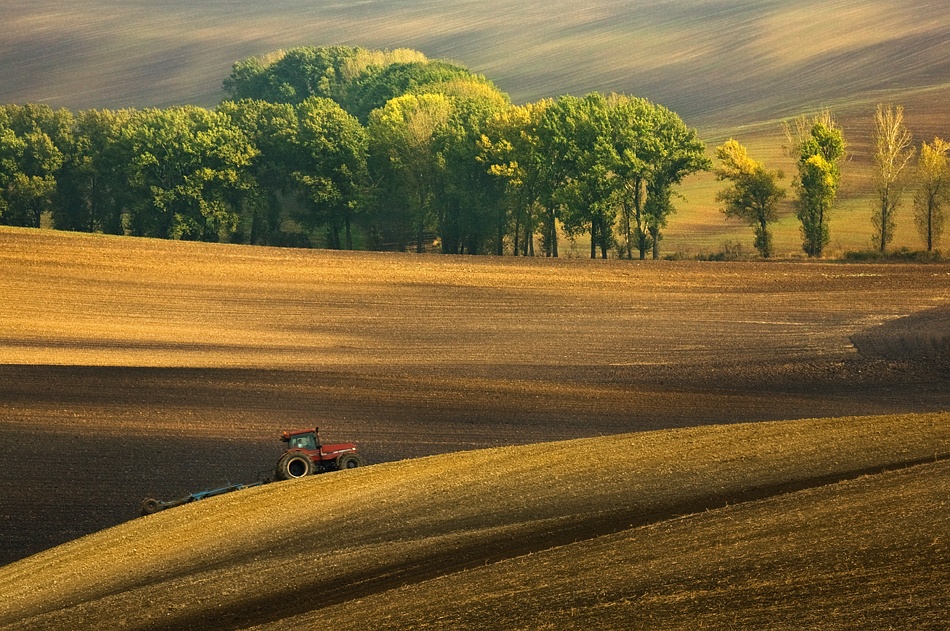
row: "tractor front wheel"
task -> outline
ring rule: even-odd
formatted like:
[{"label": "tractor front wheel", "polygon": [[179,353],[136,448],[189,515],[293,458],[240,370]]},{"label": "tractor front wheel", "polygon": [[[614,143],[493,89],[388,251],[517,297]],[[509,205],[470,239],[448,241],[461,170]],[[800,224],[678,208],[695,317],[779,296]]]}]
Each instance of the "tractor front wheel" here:
[{"label": "tractor front wheel", "polygon": [[337,468],[340,470],[345,470],[365,466],[365,461],[359,454],[345,454],[338,459],[337,464]]},{"label": "tractor front wheel", "polygon": [[277,463],[276,472],[277,478],[281,480],[286,480],[300,478],[312,474],[314,469],[312,461],[307,454],[296,452],[291,452],[283,455]]}]

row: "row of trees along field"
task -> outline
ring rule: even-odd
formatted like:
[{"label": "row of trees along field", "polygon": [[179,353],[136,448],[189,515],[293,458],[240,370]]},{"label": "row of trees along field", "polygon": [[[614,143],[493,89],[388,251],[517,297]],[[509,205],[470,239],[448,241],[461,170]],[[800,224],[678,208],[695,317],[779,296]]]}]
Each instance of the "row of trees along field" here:
[{"label": "row of trees along field", "polygon": [[423,249],[435,242],[447,253],[533,254],[536,241],[550,256],[558,255],[558,234],[591,234],[592,252],[605,256],[619,237],[625,256],[656,254],[677,186],[687,174],[712,167],[703,144],[675,113],[645,100],[616,95],[567,96],[517,107],[487,79],[450,62],[426,60],[419,52],[404,50],[383,52],[347,47],[298,48],[238,62],[224,84],[229,99],[213,109],[190,106],[159,109],[72,112],[36,105],[0,107],[0,222],[35,227],[47,215],[55,228],[145,236],[287,245],[318,244],[333,248]]},{"label": "row of trees along field", "polygon": [[[594,93],[582,98],[568,96],[517,106],[487,79],[451,62],[431,60],[412,50],[377,51],[348,47],[305,47],[237,61],[223,85],[229,98],[214,109],[187,106],[164,109],[66,111],[38,105],[0,106],[0,224],[39,226],[46,216],[55,228],[157,237],[264,244],[423,251],[436,242],[444,253],[533,254],[537,242],[548,256],[558,256],[558,235],[590,234],[592,258],[613,248],[625,258],[657,256],[677,187],[688,174],[713,168],[704,145],[674,112],[643,99]],[[799,155],[799,204],[805,251],[818,257],[828,238],[827,217],[840,177],[843,137],[830,119],[802,120],[792,146]],[[719,196],[727,212],[756,226],[756,246],[763,256],[772,254],[768,227],[783,192],[776,183],[779,174],[751,160],[733,140],[719,150],[720,177],[733,185]]]},{"label": "row of trees along field", "polygon": [[[929,253],[933,251],[943,232],[944,209],[950,202],[950,144],[938,137],[931,143],[923,143],[916,170],[909,168],[915,153],[911,134],[904,124],[903,107],[883,105],[877,107],[875,115],[874,186],[871,219],[873,245],[883,254],[893,238],[896,225],[895,214],[908,188],[916,190],[913,201],[915,226]],[[827,110],[809,118],[804,116],[785,126],[788,155],[795,160],[797,175],[793,183],[798,194],[796,206],[803,242],[803,250],[810,256],[819,257],[830,240],[829,219],[841,180],[841,166],[846,150],[843,133]],[[730,182],[730,186],[716,194],[726,215],[746,221],[754,230],[754,246],[761,256],[768,258],[772,252],[772,239],[769,224],[776,221],[778,205],[787,193],[778,183],[784,174],[752,159],[742,145],[731,139],[717,149],[718,165],[715,170],[718,180]]]}]

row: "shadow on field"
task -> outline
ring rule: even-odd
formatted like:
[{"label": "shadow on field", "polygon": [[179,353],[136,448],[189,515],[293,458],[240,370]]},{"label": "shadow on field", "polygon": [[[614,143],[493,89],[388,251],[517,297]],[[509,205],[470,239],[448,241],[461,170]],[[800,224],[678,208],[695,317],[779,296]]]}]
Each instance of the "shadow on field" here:
[{"label": "shadow on field", "polygon": [[950,307],[939,307],[894,320],[858,333],[850,337],[852,342],[861,355],[871,358],[905,361],[932,362],[943,374],[950,375]]},{"label": "shadow on field", "polygon": [[147,496],[169,499],[182,497],[199,490],[217,488],[232,482],[251,482],[259,470],[276,461],[277,447],[243,440],[154,438],[140,435],[103,434],[0,428],[0,459],[3,463],[0,481],[0,563],[5,563],[139,516],[139,503]]}]

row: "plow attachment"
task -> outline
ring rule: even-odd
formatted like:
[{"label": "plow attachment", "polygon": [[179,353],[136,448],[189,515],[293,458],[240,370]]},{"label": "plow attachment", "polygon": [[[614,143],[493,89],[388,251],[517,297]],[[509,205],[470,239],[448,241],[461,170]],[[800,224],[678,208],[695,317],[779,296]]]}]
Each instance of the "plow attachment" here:
[{"label": "plow attachment", "polygon": [[151,498],[147,498],[142,502],[141,509],[141,515],[149,515],[159,511],[178,506],[210,497],[257,486],[264,484],[264,480],[246,484],[236,484],[211,490],[194,493],[176,500],[167,501],[163,501]]}]

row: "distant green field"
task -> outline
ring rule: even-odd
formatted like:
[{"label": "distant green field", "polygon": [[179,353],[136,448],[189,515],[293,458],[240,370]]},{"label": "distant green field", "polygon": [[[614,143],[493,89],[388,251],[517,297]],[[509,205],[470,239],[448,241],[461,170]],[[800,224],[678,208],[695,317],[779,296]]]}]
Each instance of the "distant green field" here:
[{"label": "distant green field", "polygon": [[[713,147],[732,135],[752,148],[754,157],[792,171],[782,160],[780,120],[824,106],[837,111],[853,148],[840,209],[831,220],[831,252],[866,248],[870,242],[870,213],[866,171],[868,135],[875,102],[905,103],[909,123],[918,141],[949,132],[950,104],[950,4],[913,0],[898,5],[884,0],[765,0],[737,3],[706,0],[623,3],[602,0],[543,3],[538,1],[406,0],[398,2],[252,1],[116,0],[6,0],[0,8],[4,33],[0,46],[0,103],[43,102],[72,109],[162,106],[185,103],[212,106],[222,98],[221,83],[235,60],[281,48],[339,43],[378,48],[414,47],[430,57],[450,57],[491,78],[518,103],[569,93],[619,91],[649,98],[678,112]],[[691,255],[719,250],[724,242],[743,242],[751,249],[751,230],[721,217],[714,199],[718,185],[707,176],[690,179],[665,238],[664,251]],[[776,252],[783,256],[800,252],[797,222],[789,205],[775,231]],[[899,215],[895,247],[918,247],[907,204]]]}]

